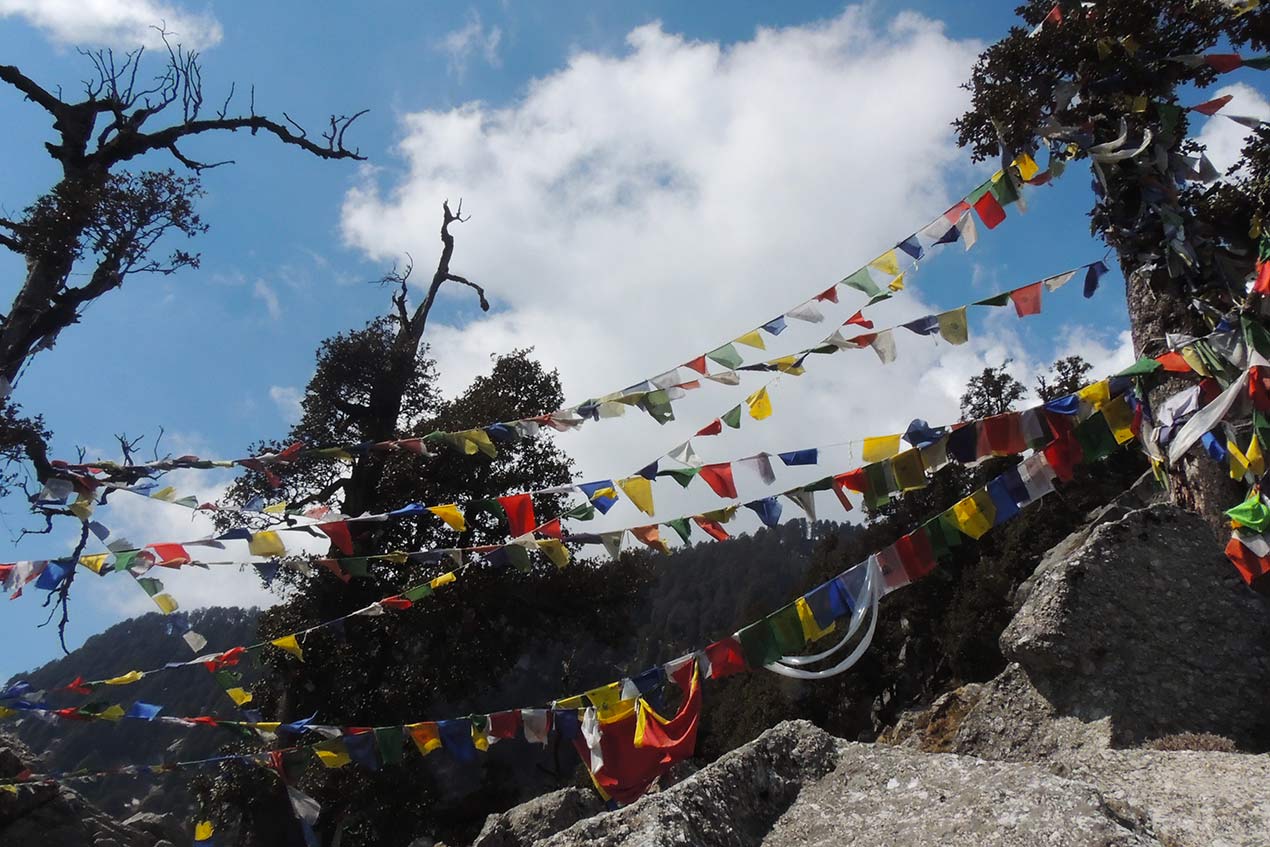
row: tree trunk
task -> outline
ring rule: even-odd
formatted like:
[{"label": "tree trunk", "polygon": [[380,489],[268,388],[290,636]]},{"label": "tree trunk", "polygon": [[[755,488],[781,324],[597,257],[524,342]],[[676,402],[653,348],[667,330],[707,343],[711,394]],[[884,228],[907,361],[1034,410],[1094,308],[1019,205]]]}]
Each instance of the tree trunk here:
[{"label": "tree trunk", "polygon": [[[1155,356],[1165,351],[1167,332],[1203,335],[1209,330],[1198,322],[1198,317],[1187,305],[1186,294],[1162,271],[1151,280],[1133,280],[1131,276],[1134,269],[1131,258],[1121,255],[1120,262],[1127,286],[1126,299],[1135,354],[1139,356]],[[1238,481],[1231,479],[1226,467],[1193,450],[1169,470],[1169,496],[1173,502],[1200,515],[1210,526],[1219,541],[1223,543],[1230,530],[1229,519],[1222,513],[1243,498],[1244,493]],[[1166,374],[1148,393],[1148,401],[1153,409],[1169,396],[1194,385],[1194,379]]]}]

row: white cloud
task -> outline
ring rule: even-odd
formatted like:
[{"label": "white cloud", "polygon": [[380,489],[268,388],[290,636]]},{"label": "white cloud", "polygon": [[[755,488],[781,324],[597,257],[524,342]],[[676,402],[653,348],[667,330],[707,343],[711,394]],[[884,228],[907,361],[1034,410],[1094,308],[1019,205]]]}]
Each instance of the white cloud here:
[{"label": "white cloud", "polygon": [[[861,7],[849,7],[836,19],[808,26],[759,30],[753,39],[730,46],[686,40],[654,24],[634,29],[621,56],[578,53],[560,70],[531,84],[521,101],[502,109],[473,102],[448,111],[422,111],[403,117],[403,175],[371,170],[345,200],[345,238],[374,258],[431,254],[442,199],[462,197],[473,218],[459,230],[453,270],[485,285],[497,310],[461,326],[434,318],[428,336],[441,368],[443,389],[454,393],[488,365],[490,352],[531,345],[545,365],[559,369],[570,401],[614,391],[684,361],[787,310],[871,259],[944,209],[973,180],[948,126],[969,102],[960,86],[980,45],[948,38],[940,24],[909,12],[881,21]],[[815,358],[805,377],[783,377],[772,388],[776,417],[696,444],[706,461],[841,442],[901,430],[916,416],[941,424],[957,420],[960,395],[969,376],[1025,349],[1014,325],[975,323],[976,338],[960,348],[900,331],[898,362],[882,368],[868,349]],[[675,404],[678,420],[662,428],[638,411],[561,438],[587,478],[627,475],[684,439],[769,379],[753,373],[742,391],[709,384]],[[821,325],[797,324],[767,344],[773,356],[815,344],[861,304],[858,295],[846,291]],[[789,487],[854,465],[859,447],[843,444],[825,452],[819,467],[779,470],[777,485]],[[874,309],[879,328],[928,313],[917,274],[907,293]],[[658,518],[718,502],[658,485]],[[736,476],[743,498],[783,490],[759,486],[742,470]],[[445,295],[469,315],[468,291],[456,286]],[[631,523],[637,516],[629,508],[613,510],[609,525]],[[1018,360],[1014,366],[1025,379],[1042,365]]]},{"label": "white cloud", "polygon": [[1210,160],[1222,173],[1239,161],[1243,148],[1254,130],[1228,119],[1225,114],[1258,118],[1264,120],[1270,120],[1270,104],[1263,93],[1245,83],[1236,83],[1216,90],[1209,100],[1232,94],[1233,98],[1217,115],[1207,118],[1200,132],[1198,139],[1205,147]]},{"label": "white cloud", "polygon": [[221,24],[209,13],[188,12],[173,4],[156,0],[0,0],[0,17],[20,17],[58,43],[87,46],[100,45],[130,49],[140,46],[155,47],[163,43],[154,27],[163,26],[174,43],[179,43],[189,49],[204,49],[219,43],[223,35]]},{"label": "white cloud", "polygon": [[289,424],[293,424],[299,421],[303,411],[302,406],[303,392],[294,386],[275,386],[270,387],[269,394],[285,421]]},{"label": "white cloud", "polygon": [[276,292],[267,284],[262,280],[257,280],[254,285],[253,296],[262,301],[268,313],[272,319],[276,320],[281,317],[281,311],[279,298]]},{"label": "white cloud", "polygon": [[497,26],[492,26],[488,29],[484,28],[481,17],[476,10],[472,9],[464,26],[450,32],[437,42],[436,48],[447,56],[449,73],[462,80],[471,57],[478,54],[492,67],[499,67],[501,63],[499,49],[502,37],[502,30]]}]

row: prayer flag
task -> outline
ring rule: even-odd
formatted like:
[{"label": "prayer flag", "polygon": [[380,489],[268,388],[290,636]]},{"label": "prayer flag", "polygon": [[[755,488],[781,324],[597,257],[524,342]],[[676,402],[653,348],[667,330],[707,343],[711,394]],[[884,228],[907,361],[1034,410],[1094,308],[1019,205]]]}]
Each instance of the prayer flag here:
[{"label": "prayer flag", "polygon": [[818,323],[824,320],[824,315],[815,304],[815,302],[808,302],[792,309],[785,313],[785,317],[811,323]]},{"label": "prayer flag", "polygon": [[845,278],[840,283],[856,289],[871,297],[875,296],[881,293],[881,289],[873,279],[867,267],[864,267]]},{"label": "prayer flag", "polygon": [[700,478],[707,483],[718,496],[726,498],[737,498],[737,492],[733,480],[732,468],[729,462],[702,466],[699,472]]},{"label": "prayer flag", "polygon": [[622,490],[630,499],[639,510],[650,516],[654,514],[655,509],[650,481],[642,476],[637,476],[620,480],[618,484]]},{"label": "prayer flag", "polygon": [[292,655],[299,660],[303,662],[303,652],[301,647],[295,634],[291,634],[281,638],[271,641],[272,645],[277,647]]},{"label": "prayer flag", "polygon": [[884,365],[894,361],[896,357],[896,349],[892,330],[888,329],[876,334],[873,339],[870,345],[878,356],[880,360]]},{"label": "prayer flag", "polygon": [[443,521],[448,527],[457,532],[464,532],[466,528],[465,518],[463,514],[456,504],[446,504],[444,505],[429,507],[428,511]]},{"label": "prayer flag", "polygon": [[617,500],[612,480],[603,480],[587,483],[582,483],[577,486],[587,497],[590,501],[602,514],[606,514]]},{"label": "prayer flag", "polygon": [[800,450],[787,452],[778,454],[779,457],[786,466],[815,465],[818,459],[818,450],[814,448]]},{"label": "prayer flag", "polygon": [[329,537],[335,547],[347,556],[351,556],[354,551],[350,530],[347,523],[342,521],[318,524],[317,528]]},{"label": "prayer flag", "polygon": [[783,315],[775,318],[761,326],[760,329],[765,331],[774,336],[778,335],[786,329],[785,317]]},{"label": "prayer flag", "polygon": [[1005,220],[1006,216],[1004,210],[995,195],[990,190],[974,202],[973,206],[983,223],[991,230]]},{"label": "prayer flag", "polygon": [[924,254],[922,247],[916,236],[911,236],[896,246],[916,261],[922,258]]},{"label": "prayer flag", "polygon": [[426,755],[440,748],[442,744],[436,722],[423,722],[406,725],[406,729],[421,755]]},{"label": "prayer flag", "polygon": [[892,470],[897,484],[902,491],[907,491],[922,488],[927,484],[921,452],[915,448],[901,452],[891,459]]},{"label": "prayer flag", "polygon": [[827,302],[838,303],[838,296],[836,284],[835,284],[819,294],[813,299],[817,302]]},{"label": "prayer flag", "polygon": [[1089,266],[1086,273],[1083,295],[1086,299],[1092,298],[1098,287],[1101,277],[1108,272],[1108,268],[1102,261],[1098,261]]},{"label": "prayer flag", "polygon": [[695,433],[694,437],[703,436],[713,436],[722,433],[722,420],[716,419]]},{"label": "prayer flag", "polygon": [[1043,283],[1037,282],[1010,292],[1010,297],[1014,304],[1017,316],[1021,318],[1040,313]]},{"label": "prayer flag", "polygon": [[770,528],[778,525],[782,509],[778,500],[774,497],[768,497],[746,503],[746,507],[754,511],[764,525]]},{"label": "prayer flag", "polygon": [[704,653],[710,665],[709,675],[711,679],[719,679],[742,672],[746,669],[746,663],[740,642],[734,637],[729,637],[708,645],[705,649]]},{"label": "prayer flag", "polygon": [[1205,102],[1195,106],[1189,107],[1190,111],[1199,113],[1210,117],[1214,115],[1233,99],[1233,95],[1228,94]]},{"label": "prayer flag", "polygon": [[863,461],[871,463],[883,461],[896,455],[899,451],[901,435],[893,435],[865,438],[863,444],[862,457]]},{"label": "prayer flag", "polygon": [[505,511],[509,524],[511,536],[518,537],[532,532],[536,525],[532,497],[529,493],[495,498]]},{"label": "prayer flag", "polygon": [[183,546],[179,544],[167,543],[149,545],[148,549],[152,550],[157,564],[168,567],[174,567],[191,562],[191,558]]},{"label": "prayer flag", "polygon": [[741,415],[741,406],[739,405],[724,414],[721,418],[722,422],[731,428],[736,429],[740,429]]},{"label": "prayer flag", "polygon": [[[1233,535],[1225,548],[1226,554],[1247,584],[1251,585],[1257,580],[1270,572],[1270,556],[1250,548],[1240,535]],[[1264,551],[1267,547],[1267,540],[1262,536],[1257,536],[1253,543]]]},{"label": "prayer flag", "polygon": [[717,541],[724,541],[731,537],[718,521],[706,518],[704,515],[693,516],[693,520],[700,528]]},{"label": "prayer flag", "polygon": [[735,368],[743,362],[743,359],[732,344],[728,343],[706,354],[707,357],[726,368]]},{"label": "prayer flag", "polygon": [[937,315],[940,335],[948,344],[959,345],[966,343],[968,339],[968,328],[966,312],[965,306]]},{"label": "prayer flag", "polygon": [[766,386],[746,398],[750,416],[756,420],[762,420],[768,417],[772,414],[772,407]]},{"label": "prayer flag", "polygon": [[253,532],[249,541],[249,553],[254,556],[270,557],[275,556],[281,556],[286,554],[286,548],[277,532],[271,531]]},{"label": "prayer flag", "polygon": [[647,526],[630,528],[631,534],[638,540],[650,548],[663,553],[670,553],[669,548],[665,541],[660,538],[659,528],[656,524]]},{"label": "prayer flag", "polygon": [[744,334],[738,338],[734,339],[734,343],[739,343],[748,346],[763,350],[766,349],[765,344],[761,335],[757,329]]},{"label": "prayer flag", "polygon": [[955,504],[946,514],[950,513],[955,525],[966,535],[977,540],[992,528],[995,515],[995,507],[987,491],[981,489]]},{"label": "prayer flag", "polygon": [[852,325],[858,325],[865,329],[874,329],[874,322],[865,319],[861,310],[857,310],[853,315],[844,322],[843,326]]},{"label": "prayer flag", "polygon": [[664,525],[672,529],[680,538],[683,543],[689,543],[691,530],[688,519],[682,517],[665,522]]},{"label": "prayer flag", "polygon": [[869,263],[869,267],[873,268],[878,270],[886,276],[894,277],[900,273],[900,268],[897,255],[894,249],[888,251],[881,256]]}]

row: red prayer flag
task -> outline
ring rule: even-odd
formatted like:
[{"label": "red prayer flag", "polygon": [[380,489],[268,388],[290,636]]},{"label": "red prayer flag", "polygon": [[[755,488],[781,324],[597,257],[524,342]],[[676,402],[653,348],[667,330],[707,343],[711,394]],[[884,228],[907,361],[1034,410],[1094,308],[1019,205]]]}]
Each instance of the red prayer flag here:
[{"label": "red prayer flag", "polygon": [[1156,361],[1160,363],[1163,369],[1168,372],[1185,373],[1191,373],[1191,368],[1182,355],[1175,351],[1171,351],[1156,357]]},{"label": "red prayer flag", "polygon": [[839,302],[838,297],[837,287],[836,284],[817,295],[814,299],[819,302],[829,301],[827,302],[837,303]]},{"label": "red prayer flag", "polygon": [[521,494],[497,498],[504,509],[507,516],[512,537],[518,537],[524,535],[532,531],[536,525],[531,494]]},{"label": "red prayer flag", "polygon": [[861,349],[872,344],[878,337],[876,333],[869,333],[856,336],[846,340],[846,343]]},{"label": "red prayer flag", "polygon": [[970,206],[964,199],[945,212],[944,216],[951,224],[957,224],[961,217],[970,210]]},{"label": "red prayer flag", "polygon": [[1263,413],[1270,412],[1270,371],[1263,367],[1255,366],[1250,368],[1249,379],[1249,394],[1255,409]]},{"label": "red prayer flag", "polygon": [[1233,95],[1227,95],[1190,107],[1190,111],[1199,113],[1208,116],[1214,115],[1233,99]]},{"label": "red prayer flag", "polygon": [[[863,480],[863,471],[859,469],[854,471],[834,477],[832,485],[832,489],[837,497],[844,510],[848,512],[852,511],[853,507],[849,499],[846,495],[846,489],[859,490],[853,487],[857,484],[864,486],[862,481],[858,483],[854,482],[854,478],[857,474]],[[848,484],[847,477],[853,478],[851,484]]]},{"label": "red prayer flag", "polygon": [[1022,432],[1020,416],[1012,412],[986,418],[981,423],[980,434],[986,443],[987,451],[996,456],[1018,455],[1028,448]]},{"label": "red prayer flag", "polygon": [[1203,57],[1206,64],[1215,70],[1219,73],[1226,73],[1235,70],[1242,66],[1243,62],[1242,58],[1237,54],[1208,54]]},{"label": "red prayer flag", "polygon": [[541,535],[558,540],[562,538],[562,530],[560,518],[555,518],[540,526],[537,531]]},{"label": "red prayer flag", "polygon": [[348,583],[352,576],[349,574],[339,565],[338,560],[329,558],[323,558],[318,560],[318,564],[327,569],[343,582]]},{"label": "red prayer flag", "polygon": [[222,668],[237,665],[240,659],[246,653],[246,647],[238,646],[211,657],[202,663],[210,672],[214,673]]},{"label": "red prayer flag", "polygon": [[398,445],[401,449],[421,455],[425,452],[422,439],[414,438],[398,441]]},{"label": "red prayer flag", "polygon": [[293,459],[305,446],[302,441],[296,441],[277,454],[278,460],[287,461]]},{"label": "red prayer flag", "polygon": [[716,540],[721,541],[727,540],[731,537],[719,522],[699,516],[694,516],[693,520],[701,529]]},{"label": "red prayer flag", "polygon": [[316,527],[329,537],[334,546],[347,556],[353,555],[354,550],[350,531],[346,522],[341,521],[319,524]]},{"label": "red prayer flag", "polygon": [[76,676],[72,682],[65,686],[65,690],[71,691],[73,693],[83,695],[88,695],[92,693],[93,688],[85,684],[85,681],[82,676]]},{"label": "red prayer flag", "polygon": [[634,527],[630,529],[631,534],[638,540],[650,548],[656,550],[663,552],[668,552],[668,548],[665,542],[660,539],[659,525],[650,525],[641,527]]},{"label": "red prayer flag", "polygon": [[706,359],[705,355],[701,355],[686,363],[684,366],[693,370],[703,375],[708,375]]},{"label": "red prayer flag", "polygon": [[214,717],[206,716],[197,716],[186,719],[192,722],[198,724],[215,727],[219,725],[218,721]]},{"label": "red prayer flag", "polygon": [[1048,23],[1061,24],[1062,20],[1062,11],[1060,5],[1056,3],[1055,5],[1042,21],[1042,25]]},{"label": "red prayer flag", "polygon": [[720,434],[722,431],[722,424],[721,420],[716,418],[715,420],[698,431],[694,436],[712,436]]},{"label": "red prayer flag", "polygon": [[149,549],[153,551],[159,565],[169,567],[174,567],[191,562],[191,558],[185,548],[179,544],[169,543],[149,544]]},{"label": "red prayer flag", "polygon": [[1066,482],[1072,480],[1074,468],[1083,459],[1083,452],[1075,436],[1074,429],[1069,416],[1046,411],[1046,416],[1055,438],[1043,451],[1046,458],[1060,480]]},{"label": "red prayer flag", "polygon": [[737,498],[737,493],[733,479],[731,463],[719,463],[703,466],[697,475],[707,483],[718,496],[726,498]]},{"label": "red prayer flag", "polygon": [[740,642],[734,637],[728,637],[707,646],[704,651],[706,657],[710,664],[710,679],[717,679],[743,672],[747,670]]},{"label": "red prayer flag", "polygon": [[1007,218],[1004,210],[994,195],[989,190],[974,203],[974,208],[981,220],[989,230],[993,229]]},{"label": "red prayer flag", "polygon": [[1257,263],[1256,267],[1257,275],[1252,290],[1257,293],[1264,295],[1270,294],[1270,261],[1262,261]]},{"label": "red prayer flag", "polygon": [[521,713],[518,709],[488,715],[488,734],[493,737],[501,739],[513,739],[518,736],[521,725]]},{"label": "red prayer flag", "polygon": [[861,310],[859,310],[845,321],[843,325],[858,325],[865,329],[874,329],[874,324],[872,321],[865,319]]},{"label": "red prayer flag", "polygon": [[835,486],[840,486],[858,493],[865,493],[867,485],[867,480],[865,472],[863,468],[857,468],[857,469],[835,476],[833,481]]},{"label": "red prayer flag", "polygon": [[910,534],[903,536],[894,545],[910,581],[915,581],[929,574],[935,568],[935,560],[929,536],[924,528],[920,528]]},{"label": "red prayer flag", "polygon": [[1258,556],[1242,544],[1237,537],[1232,536],[1225,549],[1226,555],[1238,570],[1241,576],[1247,584],[1252,585],[1254,581],[1270,572],[1270,561]]},{"label": "red prayer flag", "polygon": [[1041,313],[1042,290],[1043,282],[1037,282],[1030,285],[1016,289],[1010,292],[1010,297],[1016,309],[1016,314],[1020,318]]},{"label": "red prayer flag", "polygon": [[413,602],[407,598],[399,596],[382,599],[379,603],[382,607],[396,611],[408,609],[413,605]]}]

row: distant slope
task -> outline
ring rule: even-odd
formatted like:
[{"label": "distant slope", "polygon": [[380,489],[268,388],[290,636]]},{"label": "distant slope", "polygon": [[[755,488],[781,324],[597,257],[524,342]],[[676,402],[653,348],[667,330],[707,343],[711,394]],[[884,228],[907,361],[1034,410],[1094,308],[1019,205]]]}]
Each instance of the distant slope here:
[{"label": "distant slope", "polygon": [[[155,612],[120,623],[88,639],[79,649],[30,672],[14,676],[48,692],[47,699],[55,707],[81,706],[92,701],[118,703],[126,708],[136,700],[163,705],[165,713],[177,716],[205,714],[230,718],[236,711],[208,673],[199,667],[170,671],[128,686],[102,688],[88,698],[57,690],[76,678],[97,679],[190,659],[192,654],[177,633],[168,633],[169,620]],[[4,726],[42,757],[47,766],[56,770],[99,769],[126,764],[147,764],[212,755],[232,737],[227,731],[208,728],[188,729],[130,720],[117,723],[101,721],[82,722],[26,716]],[[150,779],[111,778],[76,787],[88,798],[115,816],[135,812],[154,787],[165,796],[152,810],[169,811],[189,801],[172,793],[183,794],[180,778],[169,778],[165,787]],[[222,649],[255,641],[257,609],[212,608],[189,613],[193,628],[208,638],[209,649]],[[239,669],[248,681],[255,677],[255,669],[247,659]]]}]

